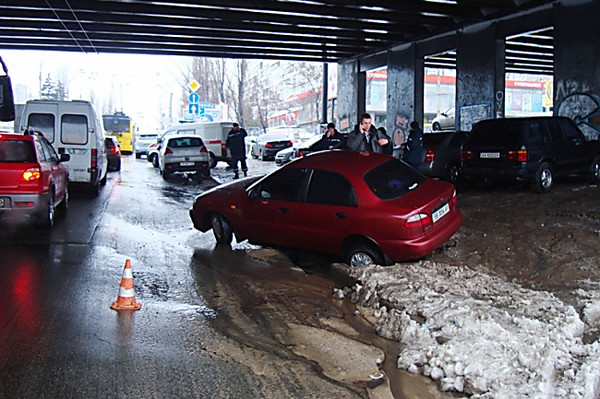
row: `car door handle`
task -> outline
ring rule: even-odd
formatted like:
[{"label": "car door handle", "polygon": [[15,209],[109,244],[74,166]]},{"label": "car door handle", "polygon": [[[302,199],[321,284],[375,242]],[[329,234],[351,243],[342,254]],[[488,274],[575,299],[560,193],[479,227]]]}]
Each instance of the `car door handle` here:
[{"label": "car door handle", "polygon": [[341,212],[337,212],[335,215],[336,218],[345,219],[347,215],[345,214],[347,213]]},{"label": "car door handle", "polygon": [[285,214],[289,213],[289,209],[287,208],[279,208],[279,210],[280,212]]}]

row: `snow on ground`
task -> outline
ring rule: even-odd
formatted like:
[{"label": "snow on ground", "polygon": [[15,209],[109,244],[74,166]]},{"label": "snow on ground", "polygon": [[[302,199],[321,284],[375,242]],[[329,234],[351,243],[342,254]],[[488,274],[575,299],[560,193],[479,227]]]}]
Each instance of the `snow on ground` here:
[{"label": "snow on ground", "polygon": [[598,331],[600,320],[600,293],[580,290],[577,294],[585,302],[581,317],[573,307],[564,303],[551,293],[527,289],[496,276],[461,267],[424,261],[419,263],[382,267],[375,266],[351,271],[359,282],[352,289],[352,300],[362,306],[370,309],[377,320],[378,333],[387,338],[400,341],[403,348],[397,361],[398,367],[415,373],[420,373],[437,381],[441,390],[461,392],[475,398],[600,398],[600,341],[586,344],[582,339],[584,332]]}]

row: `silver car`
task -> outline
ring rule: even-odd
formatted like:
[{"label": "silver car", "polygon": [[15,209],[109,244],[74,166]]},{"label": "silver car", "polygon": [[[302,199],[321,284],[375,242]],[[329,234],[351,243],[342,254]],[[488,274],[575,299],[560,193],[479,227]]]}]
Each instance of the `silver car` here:
[{"label": "silver car", "polygon": [[140,159],[142,155],[148,155],[148,148],[151,144],[156,143],[158,138],[158,134],[140,134],[136,136],[134,146],[134,150],[136,158]]},{"label": "silver car", "polygon": [[162,177],[166,180],[174,173],[182,173],[195,172],[198,179],[210,177],[209,159],[210,159],[208,151],[201,137],[197,136],[177,135],[178,136],[167,137],[160,149],[158,159],[158,166]]},{"label": "silver car", "polygon": [[455,108],[456,107],[452,106],[444,112],[436,116],[433,120],[431,125],[433,131],[450,130],[455,130]]}]

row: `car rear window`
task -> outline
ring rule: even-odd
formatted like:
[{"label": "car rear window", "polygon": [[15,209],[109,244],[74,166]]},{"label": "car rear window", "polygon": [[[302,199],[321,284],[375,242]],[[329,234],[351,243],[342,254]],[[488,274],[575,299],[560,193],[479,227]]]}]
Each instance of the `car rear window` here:
[{"label": "car rear window", "polygon": [[542,143],[547,141],[548,136],[546,123],[542,120],[502,120],[498,119],[490,122],[476,124],[469,138],[468,142],[470,146],[510,147],[514,147],[522,145]]},{"label": "car rear window", "polygon": [[61,140],[63,144],[78,144],[82,145],[88,143],[88,123],[86,115],[64,114],[61,118]]},{"label": "car rear window", "polygon": [[44,137],[50,142],[54,142],[55,133],[54,129],[55,123],[55,118],[53,114],[43,113],[31,113],[28,117],[27,127],[31,130],[38,131],[43,133]]},{"label": "car rear window", "polygon": [[28,140],[0,140],[0,162],[21,162],[26,163],[37,162],[32,142]]},{"label": "car rear window", "polygon": [[379,198],[383,200],[388,200],[397,198],[413,190],[426,181],[426,177],[417,172],[412,168],[400,160],[392,159],[377,166],[365,174],[364,179],[371,191]]},{"label": "car rear window", "polygon": [[200,147],[204,145],[203,142],[201,138],[175,138],[169,140],[168,147],[176,148],[187,147]]}]

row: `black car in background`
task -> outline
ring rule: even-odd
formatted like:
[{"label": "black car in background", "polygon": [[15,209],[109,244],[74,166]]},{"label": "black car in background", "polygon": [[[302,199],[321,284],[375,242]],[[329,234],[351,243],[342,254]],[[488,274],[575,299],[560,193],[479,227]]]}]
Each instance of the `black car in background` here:
[{"label": "black car in background", "polygon": [[458,181],[460,175],[461,153],[461,147],[470,133],[463,131],[445,131],[428,133],[423,135],[422,161],[419,167],[419,171],[423,174],[430,177],[440,178],[454,184]]},{"label": "black car in background", "polygon": [[464,144],[461,153],[461,172],[463,177],[484,180],[489,183],[495,180],[506,179],[518,179],[530,182],[535,191],[542,193],[551,191],[555,176],[577,174],[588,175],[594,184],[600,184],[600,140],[587,141],[583,134],[571,119],[564,117],[528,117],[485,120],[476,123]]},{"label": "black car in background", "polygon": [[110,136],[105,136],[105,141],[106,151],[108,162],[108,170],[113,171],[119,171],[121,168],[121,154],[120,145],[116,137]]}]

